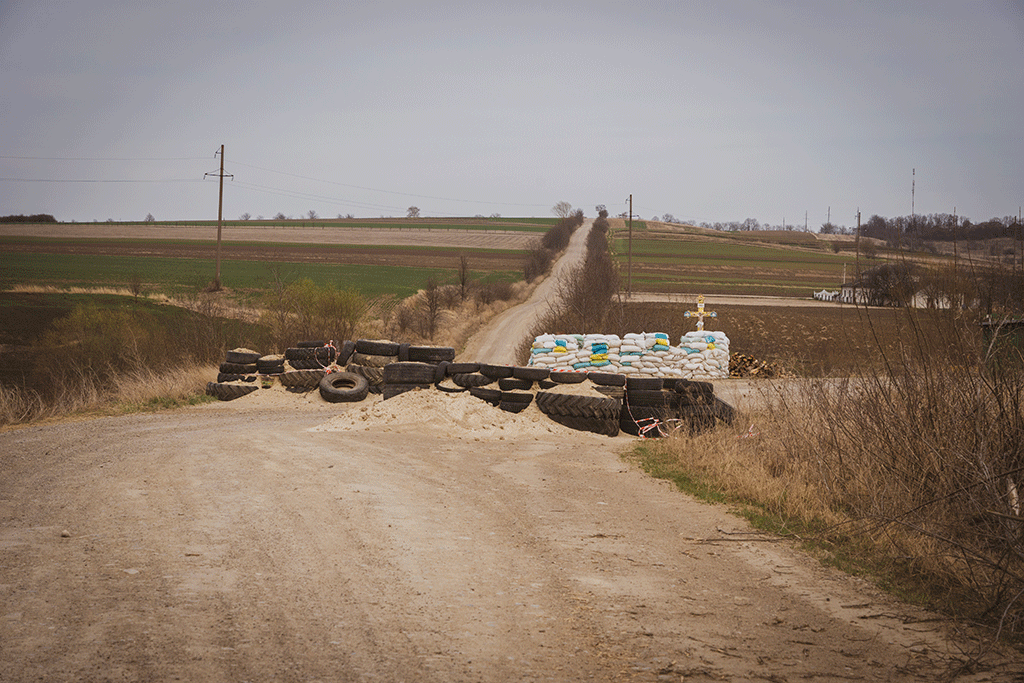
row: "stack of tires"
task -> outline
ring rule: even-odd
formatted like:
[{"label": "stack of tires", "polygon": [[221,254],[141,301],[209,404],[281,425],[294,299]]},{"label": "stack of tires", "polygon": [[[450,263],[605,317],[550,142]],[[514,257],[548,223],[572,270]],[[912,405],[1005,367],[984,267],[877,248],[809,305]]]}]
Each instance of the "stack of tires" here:
[{"label": "stack of tires", "polygon": [[336,363],[343,363],[346,355],[351,355],[351,342],[346,342],[339,348],[321,340],[299,342],[295,347],[288,348],[283,356],[286,369],[277,377],[284,387],[298,391],[304,391],[318,387],[332,365]]},{"label": "stack of tires", "polygon": [[620,419],[620,428],[626,433],[651,437],[663,436],[681,429],[691,434],[697,434],[714,428],[718,418],[731,425],[734,414],[732,407],[714,396],[714,389],[711,383],[692,380],[645,377],[629,377],[626,382],[623,407]]},{"label": "stack of tires", "polygon": [[545,386],[548,381],[549,371],[545,369],[488,364],[472,364],[478,368],[472,372],[465,372],[467,364],[455,364],[450,366],[452,382],[466,390],[473,396],[507,412],[518,413],[526,409],[534,400],[533,390],[535,383]]},{"label": "stack of tires", "polygon": [[605,373],[552,372],[549,377],[553,384],[578,383],[589,379],[597,391],[596,395],[584,395],[554,391],[539,391],[536,398],[538,408],[555,422],[574,429],[615,437],[620,431],[620,417],[622,409],[621,387],[625,384],[626,379],[624,375]]},{"label": "stack of tires", "polygon": [[455,351],[453,347],[430,346],[418,346],[406,344],[395,344],[388,342],[392,347],[372,346],[368,347],[380,351],[395,351],[394,356],[369,355],[369,363],[377,362],[381,358],[393,358],[390,362],[384,363],[380,371],[381,381],[380,385],[384,400],[406,392],[418,389],[429,389],[440,384],[447,376],[447,369],[455,358]]},{"label": "stack of tires", "polygon": [[220,364],[216,382],[209,382],[206,387],[206,394],[225,401],[235,399],[249,394],[260,388],[261,384],[258,380],[259,371],[257,361],[262,357],[260,353],[247,349],[240,348],[227,351],[224,362]]}]

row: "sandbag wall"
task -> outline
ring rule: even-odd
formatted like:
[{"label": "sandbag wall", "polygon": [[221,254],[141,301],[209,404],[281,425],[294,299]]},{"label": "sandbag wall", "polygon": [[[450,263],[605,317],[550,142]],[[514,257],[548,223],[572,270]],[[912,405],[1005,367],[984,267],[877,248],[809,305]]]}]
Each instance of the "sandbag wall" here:
[{"label": "sandbag wall", "polygon": [[729,377],[729,339],[722,331],[692,331],[683,335],[678,346],[671,346],[666,333],[630,333],[623,336],[594,334],[584,335],[562,335],[544,334],[536,337],[532,345],[529,365],[556,371],[572,371],[585,372],[593,370],[604,372],[697,380],[725,379]]}]

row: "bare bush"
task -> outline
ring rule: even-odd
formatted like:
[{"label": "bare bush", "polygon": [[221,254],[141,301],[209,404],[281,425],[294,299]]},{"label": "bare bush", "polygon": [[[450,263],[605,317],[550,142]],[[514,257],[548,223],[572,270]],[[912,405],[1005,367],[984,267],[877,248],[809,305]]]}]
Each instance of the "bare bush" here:
[{"label": "bare bush", "polygon": [[280,279],[275,279],[275,288],[264,299],[264,312],[260,319],[261,323],[270,329],[274,345],[280,351],[298,341],[306,339],[351,339],[359,325],[369,312],[369,304],[357,290],[340,290],[330,286],[318,286],[309,279],[303,279],[285,286]]}]

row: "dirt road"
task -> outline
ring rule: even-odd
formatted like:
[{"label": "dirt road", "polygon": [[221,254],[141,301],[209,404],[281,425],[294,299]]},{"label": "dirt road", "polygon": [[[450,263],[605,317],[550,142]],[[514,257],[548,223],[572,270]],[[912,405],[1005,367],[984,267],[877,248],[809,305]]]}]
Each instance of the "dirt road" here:
[{"label": "dirt road", "polygon": [[573,234],[565,251],[553,266],[550,274],[540,282],[526,301],[502,313],[468,340],[459,358],[469,362],[487,362],[495,364],[516,364],[515,353],[519,343],[529,336],[535,322],[548,311],[548,306],[557,299],[557,288],[561,277],[582,262],[586,254],[586,239],[594,220],[588,218]]},{"label": "dirt road", "polygon": [[[700,504],[619,460],[632,442],[543,427],[506,429],[507,412],[469,413],[455,409],[460,396],[432,392],[452,405],[412,411],[406,424],[365,423],[369,404],[332,405],[282,392],[283,403],[260,403],[264,391],[236,401],[164,413],[79,421],[0,433],[0,681],[483,681],[932,680],[962,657],[941,624],[880,594],[859,580],[824,569],[785,544],[757,535],[721,508]],[[1012,680],[1010,663],[961,680]],[[362,415],[339,427],[332,420]]]}]

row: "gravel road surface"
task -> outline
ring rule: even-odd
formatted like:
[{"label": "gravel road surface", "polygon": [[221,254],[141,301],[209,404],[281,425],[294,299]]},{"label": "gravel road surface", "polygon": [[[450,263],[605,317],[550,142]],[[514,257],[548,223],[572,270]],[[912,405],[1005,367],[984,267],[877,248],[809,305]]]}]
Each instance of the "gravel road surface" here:
[{"label": "gravel road surface", "polygon": [[[951,639],[945,624],[880,594],[862,581],[823,568],[791,547],[755,533],[721,507],[700,504],[624,463],[619,456],[633,441],[578,433],[511,430],[503,436],[500,416],[482,438],[463,425],[454,437],[441,413],[410,415],[410,424],[321,431],[333,417],[367,408],[286,395],[292,403],[261,404],[250,398],[169,412],[69,422],[6,431],[0,441],[0,681],[478,681],[935,680],[973,643]],[[960,680],[1011,680],[1012,665],[1004,662]]]}]

